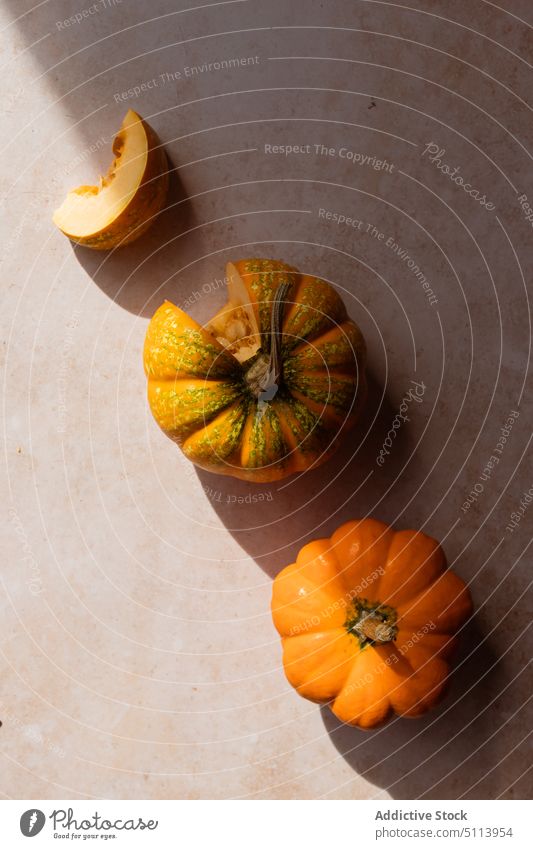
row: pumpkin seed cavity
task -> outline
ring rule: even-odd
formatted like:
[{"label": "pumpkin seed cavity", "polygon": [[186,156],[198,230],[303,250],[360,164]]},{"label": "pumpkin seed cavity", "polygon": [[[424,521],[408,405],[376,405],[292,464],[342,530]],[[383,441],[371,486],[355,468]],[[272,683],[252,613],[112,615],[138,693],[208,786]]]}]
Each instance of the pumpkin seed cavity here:
[{"label": "pumpkin seed cavity", "polygon": [[[249,362],[249,367],[245,373],[245,383],[261,405],[261,413],[264,413],[264,404],[274,399],[279,388],[282,376],[281,343],[284,302],[293,282],[284,282],[279,285],[270,306],[271,314],[270,345],[267,338],[262,349],[261,333],[243,281],[234,265],[228,262],[227,268],[228,290],[228,304],[211,319],[208,329],[225,348],[243,365]],[[263,349],[268,346],[270,350],[266,354]]]},{"label": "pumpkin seed cavity", "polygon": [[249,301],[249,297],[245,284],[233,263],[227,263],[226,272],[228,295],[228,302],[210,321],[207,328],[216,338],[218,342],[242,364],[256,355],[261,347],[261,341],[260,332],[253,306]]}]

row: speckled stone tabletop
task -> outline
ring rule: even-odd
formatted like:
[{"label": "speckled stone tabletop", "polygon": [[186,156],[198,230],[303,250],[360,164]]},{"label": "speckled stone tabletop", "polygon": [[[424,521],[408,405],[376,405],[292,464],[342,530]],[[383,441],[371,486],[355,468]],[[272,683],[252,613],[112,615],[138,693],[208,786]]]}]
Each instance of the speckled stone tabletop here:
[{"label": "speckled stone tabletop", "polygon": [[[167,0],[77,0],[5,0],[0,11],[2,34],[2,330],[5,463],[1,584],[0,790],[5,798],[524,798],[531,794],[530,706],[532,506],[530,320],[533,199],[531,114],[533,9],[529,0],[413,0],[408,4],[371,0],[230,0],[199,5]],[[279,258],[334,284],[368,343],[370,395],[364,416],[334,459],[315,471],[274,484],[256,486],[195,470],[156,426],[147,407],[141,354],[148,318],[167,297],[204,322],[224,303],[224,263],[250,255]],[[401,527],[419,527],[442,541],[450,564],[470,585],[477,613],[467,626],[448,696],[439,708],[417,722],[398,719],[370,733],[339,725],[329,710],[302,700],[287,684],[269,609],[272,578],[308,540],[330,534],[341,522],[369,514]],[[109,166],[112,139],[129,107],[147,119],[165,143],[173,169],[169,205],[150,232],[122,252],[99,253],[73,247],[51,223],[51,214],[71,187],[92,181]],[[424,388],[379,464],[392,423],[413,382]]]}]

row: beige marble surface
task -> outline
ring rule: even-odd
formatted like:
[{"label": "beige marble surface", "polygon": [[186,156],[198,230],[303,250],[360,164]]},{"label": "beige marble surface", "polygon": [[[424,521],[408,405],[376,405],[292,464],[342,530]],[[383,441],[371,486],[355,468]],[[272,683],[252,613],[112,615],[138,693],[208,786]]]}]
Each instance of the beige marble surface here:
[{"label": "beige marble surface", "polygon": [[[533,483],[529,449],[531,435],[530,314],[526,286],[531,280],[532,230],[519,199],[524,193],[533,205],[531,109],[532,9],[528,0],[414,0],[410,3],[281,0],[191,4],[179,0],[33,3],[7,0],[2,5],[2,346],[4,366],[5,478],[1,604],[0,705],[1,792],[5,797],[298,798],[527,797],[531,792],[531,751],[524,739],[531,724],[530,638],[531,505],[514,528],[507,527]],[[372,388],[367,414],[340,454],[320,471],[264,488],[262,506],[237,501],[259,489],[194,471],[156,427],[147,409],[140,353],[148,318],[166,296],[204,320],[221,305],[225,261],[253,254],[281,258],[335,283],[367,337]],[[469,628],[449,696],[440,710],[420,722],[397,721],[370,734],[337,726],[329,712],[300,699],[286,683],[269,610],[271,578],[305,542],[367,512],[402,527],[419,526],[443,541],[449,560],[470,583],[478,612]],[[125,251],[108,255],[76,250],[51,225],[51,214],[68,188],[93,178],[108,165],[110,141],[129,106],[149,120],[166,144],[174,167],[171,206],[148,235]],[[427,387],[381,468],[375,458],[412,379]],[[424,152],[430,143],[445,151],[439,157],[479,194],[469,195]],[[519,412],[494,467],[484,473],[512,410]],[[270,154],[264,145],[308,145],[304,153]],[[360,228],[322,218],[321,209],[358,219]],[[222,70],[208,65],[236,57],[249,62]],[[425,276],[436,300],[431,301],[413,265]]]}]

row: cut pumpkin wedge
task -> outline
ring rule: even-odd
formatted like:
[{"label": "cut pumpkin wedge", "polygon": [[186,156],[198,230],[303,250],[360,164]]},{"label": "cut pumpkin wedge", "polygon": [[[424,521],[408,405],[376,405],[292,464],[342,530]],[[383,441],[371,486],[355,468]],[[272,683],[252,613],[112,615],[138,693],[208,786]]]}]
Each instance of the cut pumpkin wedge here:
[{"label": "cut pumpkin wedge", "polygon": [[113,143],[114,159],[105,177],[100,177],[98,185],[82,185],[70,191],[62,204],[54,213],[53,220],[57,227],[75,243],[94,249],[106,250],[132,242],[146,231],[162,208],[166,199],[169,179],[168,162],[164,151],[154,131],[135,111],[129,110]]}]

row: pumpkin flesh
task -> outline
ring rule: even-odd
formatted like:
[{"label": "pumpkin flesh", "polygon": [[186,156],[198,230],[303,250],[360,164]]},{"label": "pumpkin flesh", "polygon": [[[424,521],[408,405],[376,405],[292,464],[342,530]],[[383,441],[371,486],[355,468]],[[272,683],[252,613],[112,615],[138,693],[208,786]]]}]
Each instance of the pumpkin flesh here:
[{"label": "pumpkin flesh", "polygon": [[113,142],[114,159],[105,177],[100,177],[98,185],[82,185],[70,191],[62,204],[54,213],[53,220],[57,227],[75,243],[98,250],[105,250],[130,243],[146,231],[165,202],[168,188],[168,164],[166,155],[154,131],[135,111],[129,109]]}]

